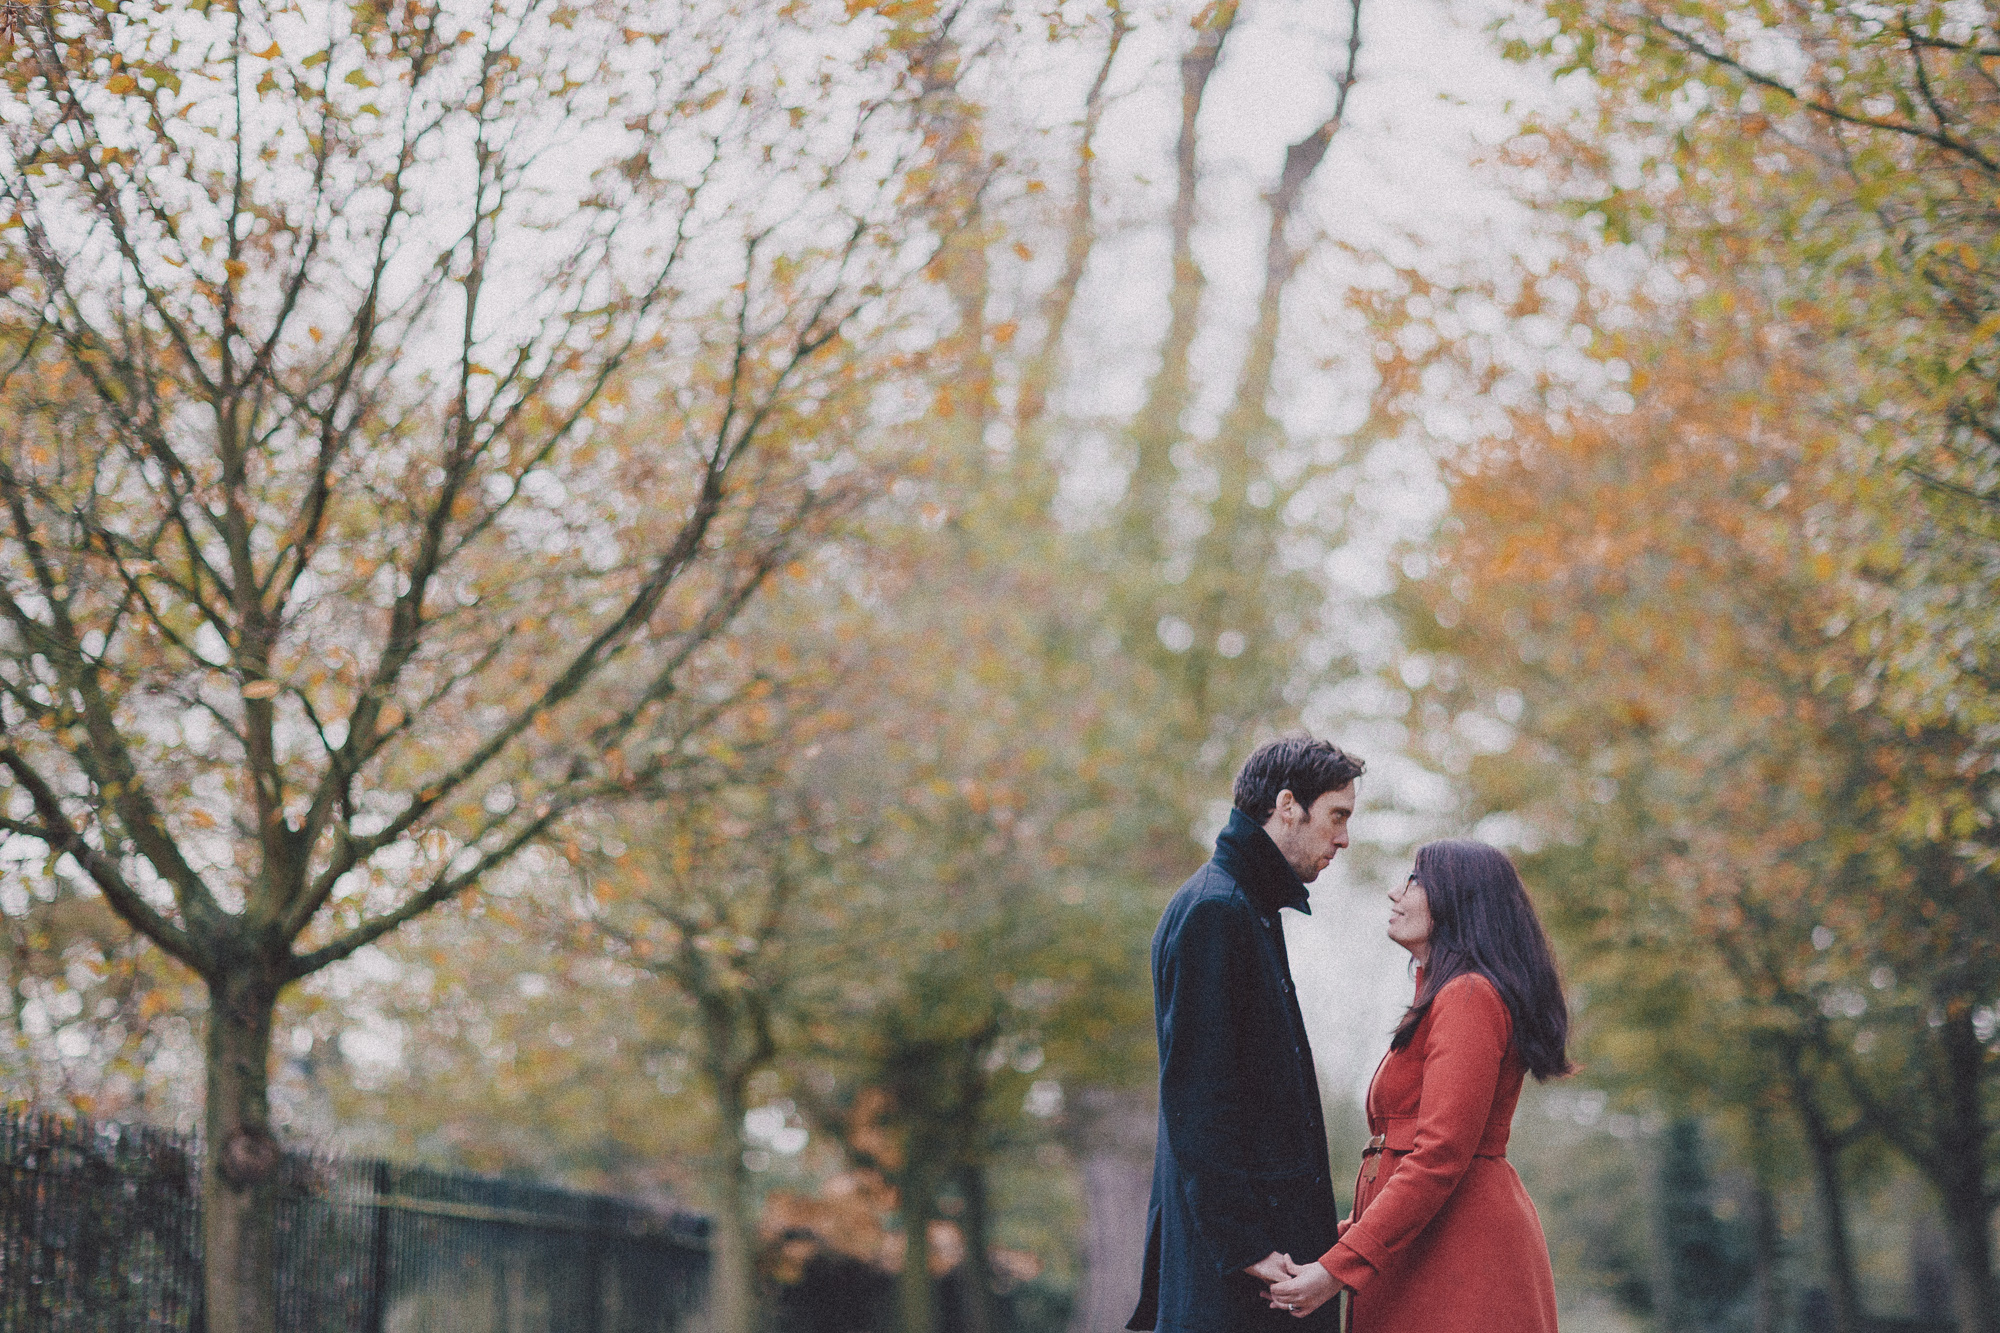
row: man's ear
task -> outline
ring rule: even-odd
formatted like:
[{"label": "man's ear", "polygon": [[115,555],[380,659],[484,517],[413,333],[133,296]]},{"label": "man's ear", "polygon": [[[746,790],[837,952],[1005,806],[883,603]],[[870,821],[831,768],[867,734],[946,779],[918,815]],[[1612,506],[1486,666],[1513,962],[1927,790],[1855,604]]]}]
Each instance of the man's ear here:
[{"label": "man's ear", "polygon": [[1305,809],[1289,789],[1282,789],[1275,799],[1273,811],[1281,816],[1288,822],[1296,822]]}]

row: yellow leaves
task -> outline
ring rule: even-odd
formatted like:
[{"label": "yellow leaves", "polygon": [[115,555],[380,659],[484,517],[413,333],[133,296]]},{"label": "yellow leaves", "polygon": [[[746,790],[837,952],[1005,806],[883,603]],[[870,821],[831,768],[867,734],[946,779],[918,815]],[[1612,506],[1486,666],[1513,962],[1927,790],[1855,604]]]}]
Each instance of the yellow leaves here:
[{"label": "yellow leaves", "polygon": [[217,828],[217,820],[206,811],[197,807],[190,809],[187,813],[187,820],[196,827],[205,830]]},{"label": "yellow leaves", "polygon": [[224,262],[224,269],[230,279],[240,279],[248,273],[248,266],[241,261],[232,259]]},{"label": "yellow leaves", "polygon": [[371,79],[364,70],[358,68],[345,75],[342,82],[358,89],[365,89],[380,86],[377,82]]},{"label": "yellow leaves", "polygon": [[1208,31],[1225,26],[1233,21],[1240,0],[1209,0],[1189,22],[1189,27],[1196,31]]},{"label": "yellow leaves", "polygon": [[136,78],[129,74],[119,73],[106,80],[104,87],[109,92],[121,95],[135,91],[138,85]]},{"label": "yellow leaves", "polygon": [[311,69],[327,63],[330,58],[330,51],[322,50],[309,55],[301,61],[301,66],[306,69]]},{"label": "yellow leaves", "polygon": [[272,41],[268,47],[261,51],[251,52],[257,58],[267,60],[274,60],[283,56],[279,43]]},{"label": "yellow leaves", "polygon": [[934,15],[937,9],[936,0],[847,0],[846,11],[850,19],[871,13],[898,22],[926,19]]},{"label": "yellow leaves", "polygon": [[280,693],[281,687],[277,681],[264,679],[251,681],[243,685],[241,693],[244,698],[252,700],[268,700]]}]

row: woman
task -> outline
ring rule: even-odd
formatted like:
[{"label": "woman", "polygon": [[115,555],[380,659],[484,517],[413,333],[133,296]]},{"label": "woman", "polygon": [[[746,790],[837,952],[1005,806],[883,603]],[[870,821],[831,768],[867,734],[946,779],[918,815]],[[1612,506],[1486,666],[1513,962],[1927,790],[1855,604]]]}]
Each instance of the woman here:
[{"label": "woman", "polygon": [[1547,941],[1513,864],[1501,851],[1481,843],[1453,840],[1425,845],[1407,882],[1391,894],[1390,938],[1412,954],[1418,966],[1416,995],[1372,1081],[1368,1099],[1370,1140],[1356,1185],[1354,1206],[1332,1250],[1269,1289],[1273,1306],[1305,1316],[1345,1287],[1352,1290],[1352,1325],[1356,1333],[1555,1333],[1554,1290],[1546,1243],[1533,1205],[1504,1154],[1525,1071],[1541,1079],[1566,1074],[1567,1009]]}]

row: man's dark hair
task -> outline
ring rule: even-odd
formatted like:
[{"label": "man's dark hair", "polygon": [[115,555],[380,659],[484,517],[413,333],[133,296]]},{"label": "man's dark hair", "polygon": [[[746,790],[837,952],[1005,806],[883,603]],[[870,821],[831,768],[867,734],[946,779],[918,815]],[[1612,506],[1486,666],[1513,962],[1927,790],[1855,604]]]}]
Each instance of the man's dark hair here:
[{"label": "man's dark hair", "polygon": [[1233,793],[1235,807],[1261,826],[1272,817],[1279,793],[1288,789],[1308,811],[1320,795],[1346,787],[1365,772],[1364,762],[1326,741],[1295,732],[1261,745],[1245,762],[1235,778]]}]

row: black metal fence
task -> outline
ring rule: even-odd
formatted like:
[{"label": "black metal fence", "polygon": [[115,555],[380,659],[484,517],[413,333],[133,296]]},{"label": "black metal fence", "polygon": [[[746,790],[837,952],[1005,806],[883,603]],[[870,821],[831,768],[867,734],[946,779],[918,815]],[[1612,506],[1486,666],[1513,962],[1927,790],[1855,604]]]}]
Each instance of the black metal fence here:
[{"label": "black metal fence", "polygon": [[[662,1215],[628,1202],[520,1182],[469,1177],[372,1161],[294,1154],[284,1159],[278,1229],[280,1327],[291,1333],[673,1333],[692,1315],[704,1295],[707,1270],[705,1219]],[[157,1130],[77,1122],[0,1110],[0,1333],[201,1333],[198,1155],[190,1139]]]}]

